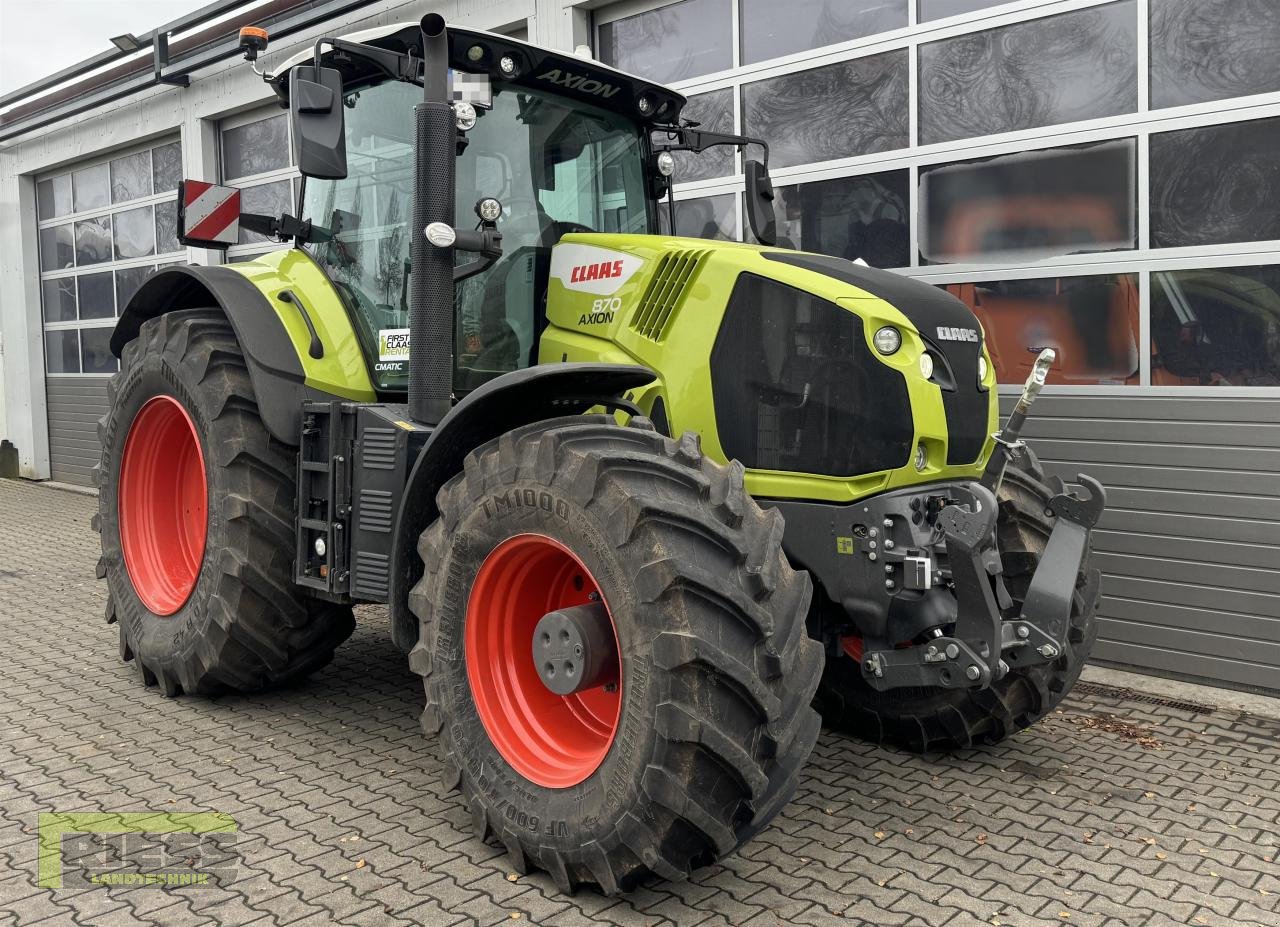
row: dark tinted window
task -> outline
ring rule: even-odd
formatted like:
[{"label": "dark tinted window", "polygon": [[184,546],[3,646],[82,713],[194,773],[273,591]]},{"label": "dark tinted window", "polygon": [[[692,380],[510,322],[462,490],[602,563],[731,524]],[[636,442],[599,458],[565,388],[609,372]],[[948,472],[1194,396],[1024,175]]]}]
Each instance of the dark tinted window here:
[{"label": "dark tinted window", "polygon": [[74,276],[42,281],[43,301],[45,322],[75,321],[76,317],[76,280]]},{"label": "dark tinted window", "polygon": [[1280,267],[1268,266],[1153,272],[1151,276],[1151,381],[1153,385],[1280,386]]},{"label": "dark tinted window", "polygon": [[1014,153],[983,159],[920,168],[921,256],[926,262],[954,262],[970,260],[1020,259],[1104,250],[1136,248],[1135,144],[1131,139],[1071,147]]},{"label": "dark tinted window", "polygon": [[112,329],[108,327],[83,328],[80,333],[82,373],[107,374],[116,372],[118,368],[118,361],[111,353],[109,345]]},{"label": "dark tinted window", "polygon": [[787,4],[774,0],[741,0],[742,64],[749,64],[775,57],[846,41],[907,26],[908,0],[793,0]]},{"label": "dark tinted window", "polygon": [[71,178],[69,174],[64,174],[59,176],[39,182],[37,191],[38,209],[38,215],[41,220],[59,217],[72,212],[72,189]]},{"label": "dark tinted window", "polygon": [[732,0],[682,0],[680,2],[604,24],[599,27],[598,58],[606,64],[660,83],[669,83],[731,68],[733,64],[732,33]]},{"label": "dark tinted window", "polygon": [[78,277],[79,305],[79,316],[81,320],[112,318],[115,314],[113,276],[111,270],[99,273],[83,274]]},{"label": "dark tinted window", "polygon": [[1050,374],[1051,384],[1137,384],[1139,377],[1139,300],[1136,274],[1123,274],[988,282],[946,285],[945,289],[970,306],[982,324],[999,383],[1024,383],[1041,348],[1052,347],[1058,354]]},{"label": "dark tinted window", "polygon": [[1158,134],[1150,139],[1151,244],[1155,248],[1280,239],[1280,117]]},{"label": "dark tinted window", "polygon": [[286,115],[280,114],[222,132],[223,178],[228,182],[242,177],[287,167],[290,159],[288,131]]},{"label": "dark tinted window", "polygon": [[46,353],[46,373],[80,373],[80,362],[78,332],[74,330],[47,331],[45,335]]},{"label": "dark tinted window", "polygon": [[40,267],[42,271],[49,271],[69,268],[74,266],[75,253],[72,224],[43,228],[39,233],[39,245]]},{"label": "dark tinted window", "polygon": [[[735,197],[732,193],[713,196],[687,199],[678,199],[675,205],[676,221],[675,234],[680,236],[724,240],[738,240],[735,211]],[[660,205],[660,228],[663,234],[669,234],[668,208],[665,200]]]},{"label": "dark tinted window", "polygon": [[873,267],[903,267],[909,265],[908,171],[898,170],[868,175],[777,187],[775,203],[778,217],[778,234],[801,250],[817,252],[853,260],[860,258]]},{"label": "dark tinted window", "polygon": [[1136,8],[1133,0],[964,35],[920,46],[920,144],[926,144],[1133,112],[1137,104],[1136,49]]},{"label": "dark tinted window", "polygon": [[[702,130],[726,133],[734,133],[733,92],[731,87],[707,93],[690,96],[681,116],[682,120],[698,121]],[[675,153],[676,167],[673,179],[676,183],[707,179],[729,175],[734,172],[734,148],[730,146],[718,146],[697,154],[686,152]],[[659,145],[667,140],[667,135],[655,132],[654,142]]]},{"label": "dark tinted window", "polygon": [[771,144],[770,167],[777,167],[842,158],[908,146],[908,90],[907,51],[897,50],[746,84],[743,88],[743,122],[746,133],[767,139]]},{"label": "dark tinted window", "polygon": [[1150,29],[1151,107],[1164,107],[1211,101],[1252,94],[1280,91],[1280,4],[1270,0],[1151,0]]}]

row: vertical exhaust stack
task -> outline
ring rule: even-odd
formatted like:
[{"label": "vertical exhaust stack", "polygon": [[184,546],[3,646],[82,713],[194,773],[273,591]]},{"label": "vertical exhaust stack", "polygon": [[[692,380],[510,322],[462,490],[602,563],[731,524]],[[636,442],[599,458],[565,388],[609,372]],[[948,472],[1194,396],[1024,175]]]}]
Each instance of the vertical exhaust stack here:
[{"label": "vertical exhaust stack", "polygon": [[421,19],[424,66],[424,101],[414,107],[416,136],[410,253],[411,269],[409,309],[410,350],[408,399],[411,418],[426,424],[437,425],[451,408],[454,340],[453,328],[455,297],[453,249],[429,244],[424,229],[433,222],[454,227],[455,217],[456,123],[448,88],[448,42],[445,21],[439,14],[428,14]]}]

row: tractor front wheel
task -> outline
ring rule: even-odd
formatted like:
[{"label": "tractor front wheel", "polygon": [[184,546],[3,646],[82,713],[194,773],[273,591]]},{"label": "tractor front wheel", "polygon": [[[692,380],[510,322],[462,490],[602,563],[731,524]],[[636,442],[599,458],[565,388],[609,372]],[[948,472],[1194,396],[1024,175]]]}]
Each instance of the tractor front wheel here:
[{"label": "tractor front wheel", "polygon": [[822,651],[803,626],[811,591],[808,574],[791,570],[781,549],[782,519],[757,507],[745,493],[740,465],[721,466],[704,457],[693,434],[676,441],[658,434],[645,419],[624,428],[601,416],[582,416],[527,425],[479,448],[439,494],[441,516],[423,534],[418,548],[426,570],[409,597],[421,629],[410,663],[425,680],[423,727],[438,740],[447,785],[460,787],[479,837],[497,837],[519,871],[541,867],[566,891],[588,882],[610,894],[626,890],[650,874],[674,880],[729,853],[768,822],[790,798],[819,731],[819,718],[809,705],[821,671]]}]

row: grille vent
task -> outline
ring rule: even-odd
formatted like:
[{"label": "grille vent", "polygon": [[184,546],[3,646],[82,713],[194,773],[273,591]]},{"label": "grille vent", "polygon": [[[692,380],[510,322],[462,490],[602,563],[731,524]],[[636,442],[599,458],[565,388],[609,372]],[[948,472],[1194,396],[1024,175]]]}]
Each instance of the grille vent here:
[{"label": "grille vent", "polygon": [[365,429],[363,437],[363,450],[362,463],[364,467],[372,469],[385,469],[389,470],[395,468],[395,441],[396,435],[394,429],[388,428],[369,427]]},{"label": "grille vent", "polygon": [[376,601],[386,601],[389,577],[389,558],[385,555],[361,550],[356,557],[353,581],[353,591],[356,596]]},{"label": "grille vent", "polygon": [[688,285],[699,266],[709,252],[704,250],[680,250],[667,252],[663,255],[631,322],[631,327],[637,334],[659,343],[664,339],[676,308],[680,303]]},{"label": "grille vent", "polygon": [[389,492],[365,489],[360,492],[358,509],[360,530],[387,533],[391,530],[393,518],[393,495]]}]

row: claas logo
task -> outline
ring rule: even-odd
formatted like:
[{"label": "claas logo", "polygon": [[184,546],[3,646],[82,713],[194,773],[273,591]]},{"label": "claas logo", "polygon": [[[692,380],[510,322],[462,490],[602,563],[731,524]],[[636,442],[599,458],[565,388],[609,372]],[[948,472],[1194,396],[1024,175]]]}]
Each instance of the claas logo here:
[{"label": "claas logo", "polygon": [[570,278],[571,284],[599,279],[621,277],[623,273],[623,261],[616,260],[575,266],[571,269]]}]

